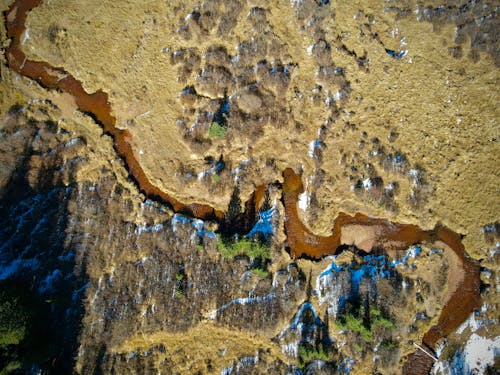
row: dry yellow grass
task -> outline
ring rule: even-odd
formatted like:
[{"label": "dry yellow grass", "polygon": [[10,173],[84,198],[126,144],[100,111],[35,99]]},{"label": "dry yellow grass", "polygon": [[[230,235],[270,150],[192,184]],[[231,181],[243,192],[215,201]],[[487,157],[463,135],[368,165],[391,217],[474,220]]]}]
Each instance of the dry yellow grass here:
[{"label": "dry yellow grass", "polygon": [[145,350],[162,343],[166,349],[165,353],[158,359],[167,358],[177,366],[169,370],[183,373],[201,371],[206,372],[206,358],[210,359],[215,372],[219,373],[224,368],[231,365],[233,360],[246,356],[255,356],[258,349],[269,350],[269,356],[287,362],[287,358],[282,354],[279,346],[266,339],[250,333],[246,333],[216,325],[210,322],[204,322],[186,332],[177,333],[163,332],[157,332],[147,335],[138,335],[131,337],[116,347],[110,349],[111,353],[129,353],[135,351]]}]

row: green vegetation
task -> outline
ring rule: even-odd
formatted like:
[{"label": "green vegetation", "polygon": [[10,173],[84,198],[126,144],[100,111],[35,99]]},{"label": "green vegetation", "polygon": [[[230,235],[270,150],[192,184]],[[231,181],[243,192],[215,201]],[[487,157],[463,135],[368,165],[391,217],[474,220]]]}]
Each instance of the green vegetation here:
[{"label": "green vegetation", "polygon": [[[51,373],[54,368],[55,359],[60,352],[63,341],[62,329],[67,329],[65,322],[57,319],[58,315],[56,309],[63,314],[62,307],[68,306],[66,298],[71,298],[71,295],[55,294],[48,298],[42,299],[33,289],[31,283],[20,280],[1,280],[0,285],[0,375],[13,373],[17,369],[30,368],[36,365],[48,369],[43,373]],[[57,366],[64,366],[60,361]],[[26,373],[25,370],[18,373]]]},{"label": "green vegetation", "polygon": [[16,294],[19,292],[13,287],[6,287],[2,284],[0,288],[0,375],[8,374],[21,366],[18,350],[19,344],[23,343],[29,333],[30,325],[29,327],[31,317],[30,312],[30,306],[27,306]]},{"label": "green vegetation", "polygon": [[217,174],[213,174],[212,176],[212,180],[214,183],[218,183],[220,180],[220,176]]},{"label": "green vegetation", "polygon": [[394,329],[395,327],[395,326],[392,322],[387,319],[383,317],[375,318],[372,324],[375,327],[379,326],[384,327],[390,329]]},{"label": "green vegetation", "polygon": [[27,315],[23,310],[23,306],[20,306],[18,298],[10,298],[3,293],[0,297],[0,348],[10,345],[18,345],[24,338],[26,333]]},{"label": "green vegetation", "polygon": [[178,289],[175,292],[175,294],[176,298],[181,299],[185,296],[184,295],[182,291]]},{"label": "green vegetation", "polygon": [[225,137],[227,133],[227,128],[223,126],[216,122],[213,122],[210,127],[209,130],[208,137],[214,139],[220,139]]},{"label": "green vegetation", "polygon": [[391,339],[387,339],[389,340],[384,340],[382,344],[385,348],[390,349],[390,350],[395,348],[396,347],[396,343]]},{"label": "green vegetation", "polygon": [[375,308],[370,308],[370,316],[372,320],[372,327],[375,327],[380,326],[385,328],[392,329],[396,328],[394,324],[388,319],[382,316],[381,311]]},{"label": "green vegetation", "polygon": [[271,257],[270,245],[252,239],[244,238],[237,240],[233,240],[230,238],[224,237],[217,234],[217,248],[221,255],[225,259],[231,259],[239,255],[246,255],[250,258],[253,259],[251,267],[251,272],[260,277],[264,278],[268,277],[269,273],[266,269],[267,264]]},{"label": "green vegetation", "polygon": [[0,375],[5,375],[10,374],[15,370],[19,369],[21,367],[21,363],[19,361],[13,360],[4,365],[4,367],[0,367]]},{"label": "green vegetation", "polygon": [[329,355],[324,349],[322,344],[319,344],[317,348],[316,348],[309,344],[301,344],[299,347],[299,368],[303,368],[306,364],[314,360],[321,360],[326,361],[329,359]]},{"label": "green vegetation", "polygon": [[250,271],[256,275],[260,277],[265,278],[269,275],[269,272],[267,270],[257,267],[258,268],[254,268]]},{"label": "green vegetation", "polygon": [[224,238],[219,235],[217,235],[218,238],[217,247],[223,258],[230,259],[228,258],[233,258],[238,255],[247,255],[251,258],[258,258],[264,261],[270,259],[270,246],[250,239],[244,238],[239,240],[233,241],[230,239]]},{"label": "green vegetation", "polygon": [[176,274],[176,280],[178,281],[182,281],[184,279],[184,275],[180,273]]},{"label": "green vegetation", "polygon": [[363,320],[363,308],[360,309],[360,314],[356,315],[348,313],[343,317],[339,318],[336,322],[336,325],[342,330],[350,330],[356,332],[360,334],[364,341],[368,342],[373,339],[374,329],[377,327],[381,327],[389,329],[394,329],[395,325],[388,319],[382,316],[381,312],[375,308],[370,308],[370,323],[368,326]]},{"label": "green vegetation", "polygon": [[365,341],[371,341],[373,337],[372,331],[365,326],[363,322],[362,318],[356,317],[351,314],[347,314],[344,318],[343,322],[341,318],[337,321],[337,325],[340,329],[345,330],[351,330],[355,332],[358,332]]}]

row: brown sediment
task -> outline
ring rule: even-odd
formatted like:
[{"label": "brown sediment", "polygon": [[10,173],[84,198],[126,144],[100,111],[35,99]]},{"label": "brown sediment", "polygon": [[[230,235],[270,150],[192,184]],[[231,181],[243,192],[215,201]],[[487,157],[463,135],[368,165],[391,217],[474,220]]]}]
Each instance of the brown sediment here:
[{"label": "brown sediment", "polygon": [[[433,349],[423,346],[423,349],[418,349],[410,355],[408,357],[403,367],[402,373],[405,375],[421,375],[428,374],[432,368],[434,364],[434,360],[429,354],[433,353]],[[426,354],[423,350],[426,350]]]},{"label": "brown sediment", "polygon": [[[399,252],[405,250],[412,244],[442,242],[449,251],[456,255],[459,261],[449,272],[462,274],[458,285],[447,285],[450,294],[436,324],[424,335],[422,345],[432,351],[440,338],[456,330],[472,311],[480,306],[479,283],[479,267],[468,258],[459,235],[440,225],[431,230],[424,230],[415,225],[394,223],[384,219],[373,218],[360,214],[351,216],[341,212],[334,222],[331,235],[326,237],[317,236],[304,226],[299,217],[297,207],[298,197],[304,190],[301,177],[288,167],[284,172],[283,195],[286,216],[285,228],[291,255],[297,257],[305,256],[316,259],[338,252],[341,245],[354,245],[368,252],[375,250],[394,256]],[[40,4],[43,0],[16,0],[5,15],[7,35],[12,41],[6,51],[7,62],[10,68],[18,73],[34,80],[44,87],[61,91],[74,96],[78,109],[91,115],[113,139],[115,151],[123,159],[128,170],[142,192],[148,197],[170,205],[174,211],[205,220],[216,220],[227,231],[237,232],[250,230],[255,217],[256,211],[263,202],[266,186],[259,186],[245,205],[245,212],[228,222],[224,213],[208,205],[195,203],[185,204],[177,200],[151,183],[137,160],[131,145],[133,135],[127,130],[118,129],[108,99],[108,95],[100,90],[91,94],[87,93],[80,82],[63,69],[53,67],[44,62],[28,60],[21,48],[21,39],[25,29],[25,23],[28,12]],[[432,358],[417,349],[408,359],[403,368],[403,374],[423,374],[428,372],[432,365]]]}]

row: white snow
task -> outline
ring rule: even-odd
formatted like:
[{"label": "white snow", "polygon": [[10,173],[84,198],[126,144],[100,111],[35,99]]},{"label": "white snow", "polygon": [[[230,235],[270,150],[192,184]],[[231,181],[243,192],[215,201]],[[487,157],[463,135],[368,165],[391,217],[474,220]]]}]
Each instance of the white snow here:
[{"label": "white snow", "polygon": [[135,234],[140,234],[144,232],[150,232],[148,233],[156,232],[160,232],[163,228],[163,224],[159,223],[151,226],[145,225],[147,224],[137,225],[137,226],[134,231]]},{"label": "white snow", "polygon": [[23,37],[21,43],[21,45],[25,43],[30,37],[29,33],[29,29],[27,28],[26,27],[24,34],[23,32]]},{"label": "white snow", "polygon": [[363,182],[363,186],[366,190],[370,190],[372,187],[373,186],[372,181],[370,178],[366,178]]},{"label": "white snow", "polygon": [[306,211],[309,205],[310,200],[309,195],[307,192],[303,192],[303,193],[299,195],[298,206],[301,210]]},{"label": "white snow", "polygon": [[81,139],[80,137],[75,137],[77,138],[73,138],[65,143],[64,146],[65,147],[69,147],[73,146],[82,140]]},{"label": "white snow", "polygon": [[494,340],[482,337],[474,333],[469,339],[465,348],[465,360],[471,372],[477,371],[478,374],[484,373],[488,365],[492,365],[494,363],[495,353],[500,355],[500,336],[493,339]]},{"label": "white snow", "polygon": [[234,304],[242,305],[243,306],[248,304],[259,303],[266,303],[274,299],[276,296],[274,292],[272,292],[264,296],[261,296],[241,298],[237,298],[227,303],[219,308],[212,311],[207,316],[212,320],[216,319],[218,313],[222,312]]},{"label": "white snow", "polygon": [[461,335],[466,329],[466,328],[470,327],[471,331],[474,332],[481,326],[481,320],[479,320],[479,321],[475,319],[475,315],[473,312],[470,317],[458,328],[456,332]]}]

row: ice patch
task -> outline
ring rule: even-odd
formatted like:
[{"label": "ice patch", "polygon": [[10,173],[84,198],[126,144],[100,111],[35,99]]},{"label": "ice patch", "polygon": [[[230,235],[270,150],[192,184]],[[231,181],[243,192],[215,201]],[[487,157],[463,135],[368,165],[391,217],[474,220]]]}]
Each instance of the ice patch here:
[{"label": "ice patch", "polygon": [[457,350],[452,358],[447,361],[440,361],[436,363],[431,371],[432,374],[452,375],[477,374],[484,374],[489,366],[494,366],[496,357],[500,356],[500,336],[490,339],[483,337],[475,333],[473,333],[467,342],[464,348]]},{"label": "ice patch", "polygon": [[320,139],[316,139],[312,141],[309,144],[308,156],[312,158],[314,157],[316,149],[322,147],[323,147],[323,143]]},{"label": "ice patch", "polygon": [[349,375],[350,373],[353,369],[354,365],[356,362],[353,358],[347,357],[342,360],[337,369],[339,372],[340,373],[345,375]]},{"label": "ice patch", "polygon": [[363,186],[366,190],[370,190],[373,186],[372,180],[369,178],[368,178],[363,181]]},{"label": "ice patch", "polygon": [[27,28],[26,28],[23,34],[23,39],[22,37],[21,45],[23,45],[30,37],[29,33],[29,29]]},{"label": "ice patch", "polygon": [[[405,267],[409,265],[409,260],[418,256],[422,250],[420,247],[411,247],[401,259],[390,260],[386,255],[368,255],[364,257],[364,263],[360,264],[356,263],[352,263],[348,265],[336,265],[336,256],[328,257],[331,261],[330,265],[320,274],[316,280],[316,292],[321,306],[324,302],[328,304],[328,313],[335,317],[340,309],[344,306],[349,297],[357,295],[363,278],[368,278],[376,280],[378,278],[384,278],[389,280],[395,277],[397,273],[397,267]],[[406,286],[403,279],[403,288],[407,287]]]},{"label": "ice patch", "polygon": [[59,261],[66,262],[72,261],[74,259],[75,255],[74,251],[71,251],[64,255],[59,255],[57,258]]},{"label": "ice patch", "polygon": [[180,214],[175,214],[171,221],[171,226],[174,233],[177,231],[179,225],[190,224],[196,231],[195,235],[201,238],[206,237],[213,238],[217,238],[214,232],[207,229],[204,221],[197,219],[191,219],[184,216]]},{"label": "ice patch", "polygon": [[251,230],[246,236],[251,237],[256,234],[260,233],[266,238],[273,235],[274,232],[273,223],[272,223],[275,212],[277,212],[274,207],[265,211],[259,212],[258,216],[258,220],[254,226]]},{"label": "ice patch", "polygon": [[4,280],[17,273],[23,268],[27,268],[36,269],[39,263],[37,259],[30,259],[26,260],[20,259],[16,259],[6,265],[0,265],[0,280]]},{"label": "ice patch", "polygon": [[298,200],[298,207],[302,210],[306,212],[310,204],[311,199],[310,194],[306,191],[308,191],[309,179],[306,179],[306,183],[305,185],[304,192],[299,195]]},{"label": "ice patch", "polygon": [[39,287],[39,291],[40,293],[44,293],[53,290],[54,286],[54,283],[61,279],[63,276],[62,272],[58,269],[55,269],[53,272],[49,273],[43,281],[41,286]]},{"label": "ice patch", "polygon": [[[310,302],[304,302],[300,307],[296,314],[292,323],[279,333],[278,340],[281,344],[282,352],[293,357],[298,357],[299,353],[299,344],[307,342],[314,344],[316,329],[326,327],[319,317],[313,306]],[[329,337],[325,337],[323,342],[329,345],[331,341]],[[309,312],[312,316],[308,315],[306,319],[304,316],[305,312]]]},{"label": "ice patch", "polygon": [[487,367],[494,364],[495,356],[500,355],[500,335],[494,339],[490,339],[482,337],[474,333],[467,342],[465,349],[465,361],[469,370],[473,373],[484,373]]},{"label": "ice patch", "polygon": [[386,53],[390,56],[396,59],[400,59],[407,55],[408,54],[408,50],[396,51],[388,49],[386,49]]},{"label": "ice patch", "polygon": [[306,211],[307,211],[308,208],[310,203],[310,198],[309,194],[305,191],[299,195],[298,206],[301,210]]},{"label": "ice patch", "polygon": [[73,291],[72,296],[72,301],[75,302],[79,300],[80,293],[81,293],[89,286],[90,282],[86,282],[82,287],[78,289]]},{"label": "ice patch", "polygon": [[161,232],[159,231],[163,230],[163,224],[159,223],[160,224],[157,224],[150,226],[143,224],[144,225],[139,225],[135,228],[134,233],[136,234],[140,234],[146,232],[146,233]]},{"label": "ice patch", "polygon": [[272,292],[267,295],[263,296],[252,297],[242,298],[237,298],[225,304],[219,308],[212,311],[208,315],[211,320],[215,320],[218,314],[222,312],[231,306],[235,304],[240,305],[244,305],[256,303],[264,303],[268,302],[272,300],[276,297],[274,292]]},{"label": "ice patch", "polygon": [[339,101],[345,96],[345,92],[343,90],[339,90],[331,96],[326,98],[325,100],[325,104],[328,105],[332,105],[335,101]]},{"label": "ice patch", "polygon": [[238,182],[240,178],[240,174],[245,167],[246,166],[247,166],[250,161],[250,159],[245,159],[240,163],[238,167],[237,167],[231,171],[232,175],[234,175],[234,181],[237,182]]},{"label": "ice patch", "polygon": [[412,247],[408,249],[406,253],[402,259],[396,259],[391,262],[393,266],[404,265],[408,265],[408,260],[416,258],[422,251],[421,247]]},{"label": "ice patch", "polygon": [[198,175],[198,179],[201,180],[207,176],[212,175],[219,174],[224,168],[224,162],[220,161],[217,162],[217,163],[210,168],[206,170],[199,173]]},{"label": "ice patch", "polygon": [[482,320],[476,320],[476,314],[473,312],[469,318],[458,328],[456,332],[461,335],[467,328],[470,328],[471,332],[475,332],[476,331],[483,325]]}]

